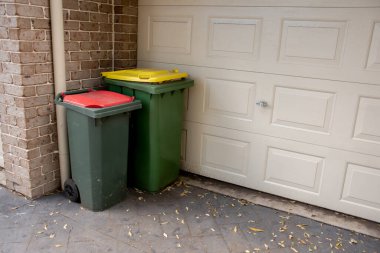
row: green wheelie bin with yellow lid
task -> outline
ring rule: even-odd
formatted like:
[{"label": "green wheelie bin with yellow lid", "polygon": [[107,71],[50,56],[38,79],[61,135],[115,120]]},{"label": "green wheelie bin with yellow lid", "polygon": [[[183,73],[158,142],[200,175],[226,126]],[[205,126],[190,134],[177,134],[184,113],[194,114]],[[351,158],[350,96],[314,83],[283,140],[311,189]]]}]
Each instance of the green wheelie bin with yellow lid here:
[{"label": "green wheelie bin with yellow lid", "polygon": [[132,96],[141,101],[143,108],[132,115],[130,130],[131,131],[130,140],[128,176],[128,181],[129,185],[151,192],[157,192],[176,180],[179,174],[180,166],[181,138],[181,133],[183,128],[184,112],[184,94],[186,89],[194,85],[194,81],[188,78],[186,73],[182,73],[177,70],[134,69],[109,72],[103,72],[104,84],[109,90],[127,95]]}]

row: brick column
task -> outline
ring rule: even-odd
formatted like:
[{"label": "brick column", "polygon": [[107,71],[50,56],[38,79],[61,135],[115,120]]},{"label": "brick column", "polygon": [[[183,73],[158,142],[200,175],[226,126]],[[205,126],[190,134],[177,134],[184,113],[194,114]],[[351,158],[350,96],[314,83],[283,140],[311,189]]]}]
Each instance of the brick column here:
[{"label": "brick column", "polygon": [[[6,186],[32,198],[48,193],[60,187],[59,169],[57,145],[52,66],[50,14],[48,0],[3,0],[0,4],[0,107],[1,136],[3,145],[6,179]],[[115,44],[115,67],[136,67],[136,58],[137,1],[121,1],[115,0],[115,11],[122,12],[115,15],[115,34],[113,35],[112,1],[104,0],[81,1],[77,0],[63,0],[64,12],[67,87],[69,90],[95,86],[100,83],[100,72],[110,70],[112,66],[113,37],[117,40]]]},{"label": "brick column", "polygon": [[2,110],[1,124],[6,182],[6,186],[19,192],[29,197],[39,196],[55,189],[59,186],[59,171],[56,152],[57,148],[55,118],[53,99],[53,89],[49,11],[47,1],[35,0],[28,1],[7,1],[2,5],[3,15],[1,19],[2,32],[1,43],[2,67],[1,82],[2,88]]},{"label": "brick column", "polygon": [[137,17],[138,11],[137,4],[137,0],[124,1],[122,0],[115,0],[114,12],[115,14],[114,20],[115,38],[115,44],[114,63],[115,69],[119,69],[134,68],[137,64]]}]

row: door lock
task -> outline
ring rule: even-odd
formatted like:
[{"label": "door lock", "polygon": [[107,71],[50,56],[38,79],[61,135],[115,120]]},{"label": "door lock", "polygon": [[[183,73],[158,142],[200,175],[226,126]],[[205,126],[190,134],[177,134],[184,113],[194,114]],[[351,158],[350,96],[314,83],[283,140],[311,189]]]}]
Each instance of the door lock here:
[{"label": "door lock", "polygon": [[268,103],[265,101],[260,101],[256,102],[256,105],[260,106],[258,107],[263,107],[263,108],[268,106]]}]

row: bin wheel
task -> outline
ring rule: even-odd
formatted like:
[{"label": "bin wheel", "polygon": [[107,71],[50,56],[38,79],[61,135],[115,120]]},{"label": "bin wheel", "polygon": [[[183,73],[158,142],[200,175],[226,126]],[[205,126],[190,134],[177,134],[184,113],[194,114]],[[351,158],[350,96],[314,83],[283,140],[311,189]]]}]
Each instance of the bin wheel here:
[{"label": "bin wheel", "polygon": [[64,193],[65,197],[74,202],[80,203],[80,197],[78,188],[73,179],[67,179],[64,184]]}]

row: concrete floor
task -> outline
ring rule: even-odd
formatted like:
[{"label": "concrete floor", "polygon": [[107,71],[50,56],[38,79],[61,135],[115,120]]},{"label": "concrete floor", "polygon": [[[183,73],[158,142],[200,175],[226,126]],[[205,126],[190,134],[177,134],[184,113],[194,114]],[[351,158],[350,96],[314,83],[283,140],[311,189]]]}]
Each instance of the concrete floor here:
[{"label": "concrete floor", "polygon": [[84,209],[78,204],[69,202],[60,193],[44,197],[34,201],[28,200],[0,186],[0,252],[8,253],[31,252],[129,252],[215,252],[219,253],[228,252],[288,252],[292,253],[303,252],[353,252],[380,253],[380,239],[342,229],[313,220],[229,197],[196,187],[185,185],[180,180],[177,184],[158,194],[145,193],[131,189],[125,201],[105,211],[96,213]]},{"label": "concrete floor", "polygon": [[277,196],[270,194],[257,191],[243,187],[189,173],[183,173],[181,178],[188,184],[217,193],[239,199],[244,199],[252,203],[259,205],[294,214],[324,223],[374,237],[380,238],[380,223],[378,223],[330,210]]}]

